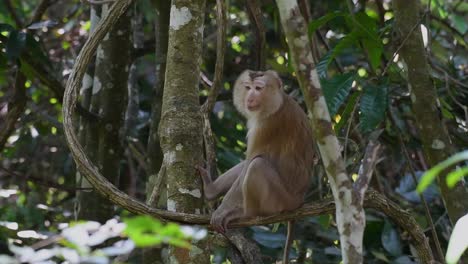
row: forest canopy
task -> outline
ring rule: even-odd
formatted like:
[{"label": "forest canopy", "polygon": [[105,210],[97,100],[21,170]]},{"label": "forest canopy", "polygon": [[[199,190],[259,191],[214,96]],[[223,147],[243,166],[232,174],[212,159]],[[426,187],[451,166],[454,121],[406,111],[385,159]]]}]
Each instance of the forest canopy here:
[{"label": "forest canopy", "polygon": [[[468,2],[461,0],[347,0],[313,1],[137,0],[3,0],[0,7],[0,263],[279,263],[284,250],[288,221],[294,220],[293,242],[287,257],[291,263],[448,263],[467,262],[468,239],[462,233],[468,226],[468,190],[465,177],[468,173],[468,37]],[[248,149],[247,134],[252,127],[232,103],[235,80],[246,69],[257,71],[273,70],[280,77],[281,89],[303,109],[312,128],[316,160],[306,165],[311,172],[303,207],[269,216],[235,220],[226,234],[217,233],[210,224],[210,215],[222,201],[207,202],[203,194],[203,185],[196,166],[201,166],[216,178],[244,160]],[[277,133],[288,133],[289,123],[285,123]]]}]

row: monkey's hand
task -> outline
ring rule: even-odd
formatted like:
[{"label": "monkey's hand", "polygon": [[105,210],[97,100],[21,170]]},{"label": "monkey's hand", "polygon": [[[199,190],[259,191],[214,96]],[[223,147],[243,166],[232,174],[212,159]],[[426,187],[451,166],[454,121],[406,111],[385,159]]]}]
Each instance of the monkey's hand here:
[{"label": "monkey's hand", "polygon": [[208,170],[207,170],[201,166],[198,165],[194,167],[197,169],[199,174],[202,179],[204,186],[211,184],[212,180],[211,176]]}]

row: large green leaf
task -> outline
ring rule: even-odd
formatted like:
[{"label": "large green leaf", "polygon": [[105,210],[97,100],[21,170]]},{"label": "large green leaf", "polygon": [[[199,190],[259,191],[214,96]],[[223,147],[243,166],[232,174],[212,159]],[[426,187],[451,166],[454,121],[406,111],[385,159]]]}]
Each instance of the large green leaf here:
[{"label": "large green leaf", "polygon": [[376,86],[371,85],[364,87],[363,95],[362,95],[360,103],[360,127],[363,132],[369,132],[375,129],[384,118],[387,107],[388,98],[388,93],[386,85],[382,85]]},{"label": "large green leaf", "polygon": [[321,79],[321,83],[322,85],[323,91],[329,110],[331,116],[334,116],[337,112],[339,108],[347,98],[353,82],[355,79],[355,73],[345,73],[347,74],[337,75],[330,79]]},{"label": "large green leaf", "polygon": [[333,48],[326,64],[328,66],[333,59],[344,52],[347,49],[353,46],[357,46],[358,41],[359,37],[359,32],[355,30],[354,30],[348,34],[340,40],[338,44]]},{"label": "large green leaf", "polygon": [[317,29],[325,24],[331,20],[335,19],[337,17],[343,16],[347,16],[347,14],[343,12],[335,11],[336,12],[329,13],[309,23],[309,25],[308,29],[309,35],[312,35]]},{"label": "large green leaf", "polygon": [[389,221],[386,220],[385,223],[383,231],[381,237],[381,241],[383,246],[391,255],[396,257],[401,255],[402,253],[402,247],[400,238],[397,230],[392,225]]},{"label": "large green leaf", "polygon": [[[455,164],[468,159],[468,150],[461,152],[454,155],[440,163],[435,166],[426,172],[422,177],[418,185],[417,190],[420,193],[424,191],[434,180],[439,173],[451,166]],[[447,181],[453,184],[454,178],[456,179],[462,176],[465,170],[461,170],[461,172],[455,173],[455,175],[447,178]],[[461,173],[461,175],[458,174]]]},{"label": "large green leaf", "polygon": [[6,46],[6,53],[8,58],[13,60],[19,58],[19,57],[25,46],[27,37],[27,33],[14,30],[12,32],[11,30]]},{"label": "large green leaf", "polygon": [[367,52],[370,63],[373,69],[377,69],[380,63],[380,59],[382,55],[383,51],[383,45],[381,40],[378,34],[378,29],[377,25],[376,20],[370,17],[364,12],[360,12],[355,15],[356,20],[355,21],[356,27],[359,33],[360,41],[361,39],[363,47],[366,53]]}]

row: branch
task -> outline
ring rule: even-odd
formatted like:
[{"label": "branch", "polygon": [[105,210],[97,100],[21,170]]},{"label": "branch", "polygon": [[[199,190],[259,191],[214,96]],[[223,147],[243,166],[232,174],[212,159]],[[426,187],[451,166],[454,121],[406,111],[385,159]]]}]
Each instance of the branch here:
[{"label": "branch", "polygon": [[27,100],[26,93],[24,85],[26,80],[26,78],[19,68],[18,68],[16,73],[14,90],[14,94],[12,100],[7,104],[8,112],[2,125],[0,131],[0,154],[7,140],[13,132],[15,128],[15,124],[25,109]]},{"label": "branch", "polygon": [[56,2],[58,1],[56,0],[42,0],[40,4],[37,6],[31,19],[28,25],[26,26],[29,26],[34,23],[40,21],[43,15],[47,9],[49,7]]},{"label": "branch", "polygon": [[378,156],[379,151],[381,146],[377,140],[383,130],[379,130],[374,132],[370,135],[370,139],[361,165],[358,174],[359,176],[357,180],[354,185],[354,189],[359,193],[360,197],[364,197],[365,193],[367,189],[373,173],[374,169]]},{"label": "branch", "polygon": [[5,3],[6,7],[10,13],[11,16],[15,22],[17,28],[21,28],[23,27],[23,23],[16,12],[16,11],[11,2],[11,0],[6,0]]},{"label": "branch", "polygon": [[[211,88],[210,93],[206,101],[202,107],[202,113],[209,113],[211,112],[216,101],[216,98],[222,85],[223,72],[224,66],[224,58],[226,47],[226,33],[227,17],[226,12],[227,8],[226,5],[225,0],[216,0],[217,14],[217,21],[218,25],[217,32],[217,47],[215,68],[214,79]],[[204,75],[202,73],[202,80]]]},{"label": "branch", "polygon": [[265,61],[264,50],[266,38],[265,34],[265,28],[263,22],[263,14],[258,0],[246,0],[248,14],[254,30],[256,38],[256,45],[255,49],[256,59],[256,70],[263,70],[265,67]]}]

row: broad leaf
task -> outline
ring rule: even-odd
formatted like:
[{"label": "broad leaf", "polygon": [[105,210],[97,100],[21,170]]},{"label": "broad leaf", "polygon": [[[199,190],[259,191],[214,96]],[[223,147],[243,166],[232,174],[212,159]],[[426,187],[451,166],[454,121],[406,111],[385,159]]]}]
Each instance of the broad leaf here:
[{"label": "broad leaf", "polygon": [[308,29],[309,35],[312,35],[317,29],[325,24],[330,21],[336,18],[337,17],[343,16],[347,16],[347,14],[343,12],[335,11],[335,12],[327,14],[309,23],[309,25]]},{"label": "broad leaf", "polygon": [[386,109],[387,109],[388,95],[387,87],[383,85],[377,86],[370,86],[365,87],[361,98],[360,105],[360,127],[363,132],[369,132],[373,130],[384,120]]},{"label": "broad leaf", "polygon": [[402,253],[402,247],[399,235],[397,230],[387,221],[386,220],[381,238],[381,241],[384,248],[393,256],[400,256]]},{"label": "broad leaf", "polygon": [[27,37],[27,33],[14,30],[15,31],[11,31],[7,42],[6,49],[6,53],[8,58],[12,60],[19,58],[19,57],[25,46]]},{"label": "broad leaf", "polygon": [[355,73],[347,73],[342,75],[337,75],[330,79],[329,80],[325,79],[321,79],[321,82],[324,94],[331,117],[336,114],[339,108],[347,98],[353,82],[355,79]]},{"label": "broad leaf", "polygon": [[[461,152],[454,155],[442,162],[438,164],[426,172],[421,179],[421,180],[418,185],[417,190],[419,192],[421,192],[425,190],[436,177],[439,173],[440,173],[445,169],[455,164],[465,160],[468,160],[468,150]],[[458,177],[456,176],[451,176],[454,177]]]}]

